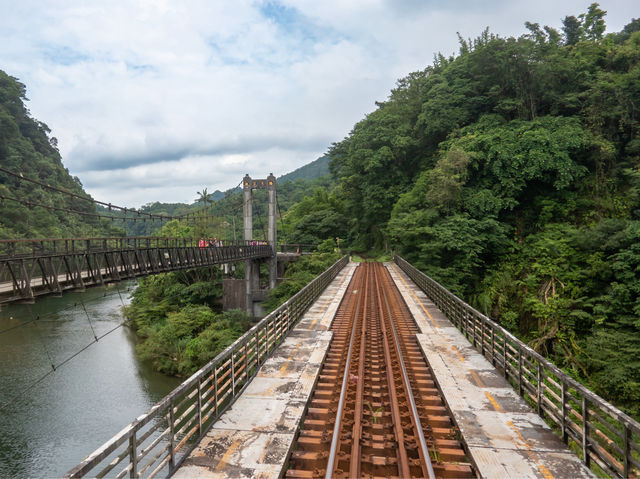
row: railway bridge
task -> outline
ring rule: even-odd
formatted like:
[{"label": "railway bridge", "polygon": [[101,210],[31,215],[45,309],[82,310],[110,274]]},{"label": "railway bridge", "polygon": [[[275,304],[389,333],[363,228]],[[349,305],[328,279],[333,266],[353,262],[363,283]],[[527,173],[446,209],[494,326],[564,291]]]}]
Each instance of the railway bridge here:
[{"label": "railway bridge", "polygon": [[66,477],[210,477],[306,478],[311,477],[535,477],[547,479],[570,477],[640,477],[640,424],[571,378],[494,322],[399,257],[387,264],[353,263],[345,256],[163,399],[69,471]]}]

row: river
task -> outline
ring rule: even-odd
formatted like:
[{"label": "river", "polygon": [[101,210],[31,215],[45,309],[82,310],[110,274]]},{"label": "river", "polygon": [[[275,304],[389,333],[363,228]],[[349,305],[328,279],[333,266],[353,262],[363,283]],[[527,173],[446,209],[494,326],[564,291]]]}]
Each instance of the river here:
[{"label": "river", "polygon": [[[135,354],[136,335],[125,326],[119,327],[123,321],[120,307],[129,302],[129,293],[136,283],[131,282],[102,288],[92,288],[83,293],[66,293],[61,297],[44,297],[31,304],[4,305],[0,311],[0,432],[0,478],[45,478],[61,476],[178,385],[181,381],[153,372],[149,366],[138,361]],[[92,342],[91,346],[44,378],[52,369],[51,364],[58,365]],[[95,343],[94,332],[97,337],[110,332]],[[44,377],[37,385],[32,384]]]}]

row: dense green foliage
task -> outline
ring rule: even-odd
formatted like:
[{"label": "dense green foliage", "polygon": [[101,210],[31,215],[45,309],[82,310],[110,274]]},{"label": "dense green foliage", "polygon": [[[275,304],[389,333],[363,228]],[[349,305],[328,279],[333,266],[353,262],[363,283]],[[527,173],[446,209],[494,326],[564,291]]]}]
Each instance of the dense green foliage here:
[{"label": "dense green foliage", "polygon": [[316,277],[326,270],[342,256],[333,240],[328,239],[318,246],[317,252],[310,256],[300,256],[298,261],[289,264],[286,269],[284,281],[272,290],[270,290],[264,305],[267,311],[273,311],[279,306],[299,291]]},{"label": "dense green foliage", "polygon": [[[254,323],[244,312],[237,310],[220,312],[222,291],[221,283],[222,275],[217,268],[156,275],[142,279],[133,296],[132,303],[123,310],[131,327],[136,330],[141,340],[137,350],[141,359],[149,361],[155,369],[168,375],[188,376],[212,359],[245,332]],[[287,268],[286,278],[277,288],[271,291],[265,306],[271,311],[298,291],[337,260],[341,255],[334,251],[334,245],[330,239],[322,245],[319,252],[311,256],[304,256]],[[238,275],[242,275],[242,268],[238,268]]]},{"label": "dense green foliage", "polygon": [[188,376],[217,355],[249,328],[253,322],[242,312],[235,310],[220,313],[220,300],[222,292],[220,271],[215,268],[156,275],[144,278],[134,293],[132,303],[124,310],[129,323],[142,339],[136,350],[142,359],[150,361],[158,371],[171,375]]},{"label": "dense green foliage", "polygon": [[[96,213],[95,205],[89,201],[69,196],[0,172],[0,193],[5,199],[0,202],[0,239],[30,238],[53,238],[79,236],[99,236],[121,234],[121,230],[113,228],[111,224],[90,215]],[[49,136],[50,131],[46,124],[32,118],[25,106],[26,96],[25,86],[12,77],[0,70],[0,166],[8,170],[73,193],[84,198],[91,198],[83,190],[79,178],[71,176],[61,161],[56,138]],[[69,210],[90,214],[87,215],[70,213]]]},{"label": "dense green foliage", "polygon": [[331,193],[319,192],[292,208],[286,217],[296,220],[292,237],[322,239],[341,235],[355,251],[393,250],[503,324],[601,394],[634,414],[640,414],[640,131],[637,109],[640,99],[640,21],[634,19],[621,33],[605,35],[604,14],[596,3],[585,14],[564,19],[562,32],[527,22],[528,33],[516,38],[500,38],[485,31],[477,40],[462,40],[458,57],[436,57],[434,64],[399,81],[388,99],[356,125],[348,137],[332,146],[330,169],[338,185]]}]

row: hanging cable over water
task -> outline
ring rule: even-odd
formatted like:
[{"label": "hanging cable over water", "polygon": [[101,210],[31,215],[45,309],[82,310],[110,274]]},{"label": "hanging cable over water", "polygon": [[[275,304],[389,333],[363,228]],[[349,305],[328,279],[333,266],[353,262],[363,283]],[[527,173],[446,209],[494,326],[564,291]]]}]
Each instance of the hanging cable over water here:
[{"label": "hanging cable over water", "polygon": [[[66,312],[78,307],[81,303],[75,302],[69,306],[56,311],[51,312],[44,314],[39,314],[26,321],[20,323],[16,325],[0,330],[0,335],[7,333],[28,325],[36,321],[43,323],[51,320],[47,318],[59,315],[61,313]],[[121,290],[118,288],[116,292],[110,293],[105,293],[104,295],[95,297],[88,300],[84,301],[84,305],[94,302],[101,301],[112,296],[119,295],[122,303],[124,306],[124,302],[121,294]],[[127,287],[123,292],[129,292],[133,291],[133,287]],[[4,319],[0,318],[0,322]],[[11,317],[7,319],[14,319]],[[117,288],[117,283],[115,283],[115,284]]]}]

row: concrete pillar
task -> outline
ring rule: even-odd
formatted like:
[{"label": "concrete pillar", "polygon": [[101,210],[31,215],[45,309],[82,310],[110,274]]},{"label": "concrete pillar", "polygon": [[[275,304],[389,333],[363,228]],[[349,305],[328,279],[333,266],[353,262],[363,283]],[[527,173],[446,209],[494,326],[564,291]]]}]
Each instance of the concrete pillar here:
[{"label": "concrete pillar", "polygon": [[[252,198],[251,179],[247,173],[243,179],[243,238],[244,242],[253,240],[252,221]],[[245,301],[247,314],[253,316],[253,280],[252,269],[258,266],[257,265],[253,265],[251,260],[245,260]]]},{"label": "concrete pillar", "polygon": [[272,172],[267,178],[268,202],[268,241],[271,246],[273,252],[273,256],[270,260],[269,269],[269,288],[272,289],[277,286],[277,234],[276,227],[277,223],[276,210],[276,179]]},{"label": "concrete pillar", "polygon": [[243,179],[243,239],[250,242],[253,238],[252,215],[252,194],[251,179],[247,173]]}]

